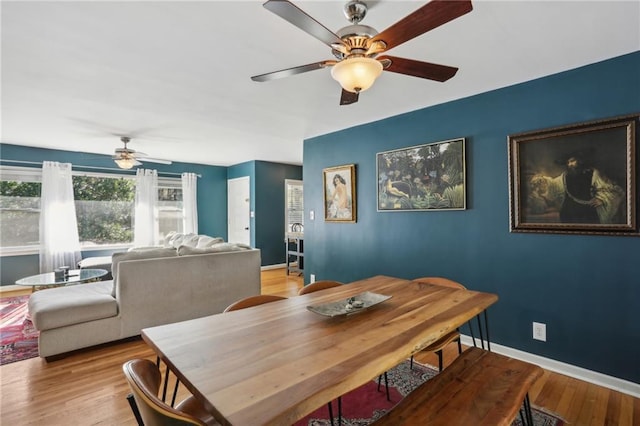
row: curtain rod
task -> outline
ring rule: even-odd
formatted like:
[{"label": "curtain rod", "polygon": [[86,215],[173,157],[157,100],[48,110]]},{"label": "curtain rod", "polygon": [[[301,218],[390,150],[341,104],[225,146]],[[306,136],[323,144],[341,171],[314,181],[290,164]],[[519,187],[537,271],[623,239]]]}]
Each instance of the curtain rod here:
[{"label": "curtain rod", "polygon": [[[116,171],[122,173],[135,173],[136,169],[132,170],[129,170],[117,168],[101,167],[92,166],[74,165],[72,163],[72,169],[85,169],[105,171]],[[0,162],[5,162],[18,164],[31,165],[38,165],[42,166],[42,162],[34,162],[30,161],[16,160],[0,159]],[[181,173],[169,172],[164,172],[158,171],[159,176],[160,175],[181,176]],[[199,174],[195,175],[199,178],[203,177]]]}]

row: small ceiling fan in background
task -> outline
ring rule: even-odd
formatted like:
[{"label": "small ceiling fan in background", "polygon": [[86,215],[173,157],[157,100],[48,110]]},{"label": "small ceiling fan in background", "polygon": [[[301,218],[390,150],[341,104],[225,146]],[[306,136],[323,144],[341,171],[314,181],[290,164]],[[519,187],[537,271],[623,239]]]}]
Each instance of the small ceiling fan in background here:
[{"label": "small ceiling fan in background", "polygon": [[383,70],[442,82],[454,77],[459,68],[385,55],[377,57],[377,55],[472,11],[471,0],[433,0],[386,29],[379,34],[374,28],[358,24],[366,16],[367,6],[363,1],[355,0],[347,2],[344,8],[345,15],[351,24],[335,32],[328,29],[288,0],[269,0],[262,6],[328,45],[337,60],[327,60],[250,77],[255,81],[262,82],[324,68],[331,67],[332,77],[342,85],[340,105],[352,104],[358,101],[359,93],[368,89]]},{"label": "small ceiling fan in background", "polygon": [[116,148],[115,153],[112,158],[121,169],[130,169],[136,166],[142,165],[142,162],[150,162],[162,164],[171,164],[171,161],[158,159],[149,157],[147,154],[128,148],[127,144],[131,142],[131,138],[126,136],[121,136],[120,139],[124,144],[124,148]]}]

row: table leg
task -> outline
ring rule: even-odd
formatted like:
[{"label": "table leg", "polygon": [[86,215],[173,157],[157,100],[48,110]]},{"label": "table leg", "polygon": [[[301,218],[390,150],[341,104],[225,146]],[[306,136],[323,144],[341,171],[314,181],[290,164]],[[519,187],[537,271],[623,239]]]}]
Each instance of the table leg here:
[{"label": "table leg", "polygon": [[[486,334],[486,350],[491,351],[490,346],[490,340],[488,320],[488,315],[487,310],[484,310],[483,314],[477,314],[476,319],[477,325],[479,330],[480,346],[484,351],[485,347],[485,332]],[[477,347],[477,344],[473,329],[473,319],[468,322],[470,332],[474,346]],[[483,328],[482,321],[482,317],[484,317],[484,326]],[[484,332],[482,331],[484,327]]]}]

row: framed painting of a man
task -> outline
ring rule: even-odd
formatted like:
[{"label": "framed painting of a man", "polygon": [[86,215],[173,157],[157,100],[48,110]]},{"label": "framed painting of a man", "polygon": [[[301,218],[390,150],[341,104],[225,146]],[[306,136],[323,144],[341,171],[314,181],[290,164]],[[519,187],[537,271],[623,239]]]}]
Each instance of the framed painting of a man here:
[{"label": "framed painting of a man", "polygon": [[350,164],[323,169],[325,222],[335,222],[356,223],[356,189],[355,164]]},{"label": "framed painting of a man", "polygon": [[510,187],[510,232],[564,233],[608,235],[639,235],[636,217],[636,182],[635,151],[636,131],[639,115],[632,115],[512,135],[508,137]]}]

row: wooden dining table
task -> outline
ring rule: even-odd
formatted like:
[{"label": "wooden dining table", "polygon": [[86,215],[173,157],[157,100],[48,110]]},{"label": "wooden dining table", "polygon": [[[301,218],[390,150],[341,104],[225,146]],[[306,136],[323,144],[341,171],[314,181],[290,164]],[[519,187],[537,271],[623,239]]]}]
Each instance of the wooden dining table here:
[{"label": "wooden dining table", "polygon": [[[395,366],[414,353],[483,312],[499,298],[493,294],[413,282],[386,276],[376,276],[345,285],[244,309],[177,323],[142,329],[142,336],[186,387],[198,398],[220,423],[241,426],[268,425],[289,425],[321,406],[362,385]],[[364,292],[371,292],[392,297],[383,302],[349,315],[327,317],[308,310],[309,306],[346,299]]]}]

